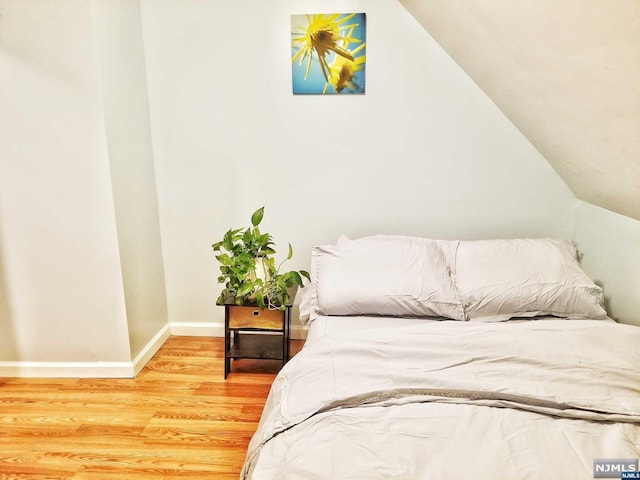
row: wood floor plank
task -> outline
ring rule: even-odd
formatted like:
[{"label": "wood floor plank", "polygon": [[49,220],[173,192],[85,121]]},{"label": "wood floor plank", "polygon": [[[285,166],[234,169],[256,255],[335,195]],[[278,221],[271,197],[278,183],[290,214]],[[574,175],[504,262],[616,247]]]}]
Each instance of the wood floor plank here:
[{"label": "wood floor plank", "polygon": [[[227,381],[223,379],[223,339],[208,337],[171,337],[135,379],[40,379],[0,378],[0,479],[59,480],[165,479],[188,478],[192,480],[238,478],[248,443],[257,425],[266,398],[280,362],[236,360]],[[300,349],[302,342],[298,341],[292,348],[293,353]]]}]

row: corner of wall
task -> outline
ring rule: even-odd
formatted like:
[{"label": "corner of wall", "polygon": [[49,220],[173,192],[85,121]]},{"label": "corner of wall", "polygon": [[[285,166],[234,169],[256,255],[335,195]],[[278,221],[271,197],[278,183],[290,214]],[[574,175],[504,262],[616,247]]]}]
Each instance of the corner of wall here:
[{"label": "corner of wall", "polygon": [[584,255],[582,261],[583,268],[593,281],[603,288],[605,296],[605,306],[610,316],[621,323],[640,325],[640,221],[612,212],[583,201],[578,201],[576,208],[574,238],[580,250]]}]

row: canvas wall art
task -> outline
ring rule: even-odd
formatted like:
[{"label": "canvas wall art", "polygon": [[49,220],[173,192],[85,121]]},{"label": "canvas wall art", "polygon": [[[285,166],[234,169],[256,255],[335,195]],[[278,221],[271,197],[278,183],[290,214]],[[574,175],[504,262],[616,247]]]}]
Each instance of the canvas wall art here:
[{"label": "canvas wall art", "polygon": [[294,94],[363,94],[365,89],[366,45],[366,13],[335,13],[333,14],[304,14],[291,16],[292,82]]}]

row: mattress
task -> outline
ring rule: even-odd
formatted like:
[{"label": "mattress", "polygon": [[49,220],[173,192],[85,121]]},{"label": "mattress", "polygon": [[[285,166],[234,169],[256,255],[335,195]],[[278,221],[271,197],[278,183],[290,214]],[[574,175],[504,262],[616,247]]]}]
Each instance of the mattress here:
[{"label": "mattress", "polygon": [[[393,329],[418,325],[423,325],[428,322],[450,322],[450,319],[434,317],[396,317],[374,316],[325,316],[321,315],[316,317],[313,321],[309,322],[307,335],[305,345],[309,345],[318,339],[328,335],[335,335],[348,332],[357,332],[361,333],[371,330],[376,330],[389,328]],[[510,324],[521,322],[553,320],[557,320],[557,317],[549,316],[542,316],[533,318],[516,318],[508,320]],[[615,323],[613,319],[608,317],[599,321]]]},{"label": "mattress", "polygon": [[319,316],[309,323],[309,327],[305,345],[309,345],[321,338],[328,335],[335,335],[348,332],[363,332],[369,330],[376,330],[380,329],[405,327],[423,324],[426,322],[434,322],[446,320],[441,318],[405,317],[363,316]]},{"label": "mattress", "polygon": [[273,383],[261,421],[248,449],[242,478],[261,479],[287,478],[350,479],[402,478],[407,479],[485,479],[594,478],[594,464],[601,459],[640,458],[640,335],[640,328],[608,321],[542,319],[496,323],[480,323],[402,318],[368,317],[319,317],[312,322],[306,347],[285,366]]}]

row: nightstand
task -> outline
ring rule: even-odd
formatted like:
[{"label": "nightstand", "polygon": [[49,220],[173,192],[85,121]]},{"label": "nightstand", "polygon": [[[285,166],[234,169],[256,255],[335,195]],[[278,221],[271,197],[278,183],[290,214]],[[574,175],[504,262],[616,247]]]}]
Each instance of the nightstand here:
[{"label": "nightstand", "polygon": [[284,310],[261,309],[255,305],[245,305],[241,306],[225,304],[225,341],[224,378],[226,379],[230,372],[232,359],[262,359],[281,360],[283,367],[289,358],[290,324],[290,314],[291,306],[286,306]]}]

